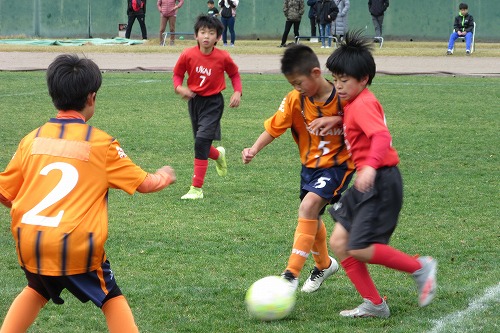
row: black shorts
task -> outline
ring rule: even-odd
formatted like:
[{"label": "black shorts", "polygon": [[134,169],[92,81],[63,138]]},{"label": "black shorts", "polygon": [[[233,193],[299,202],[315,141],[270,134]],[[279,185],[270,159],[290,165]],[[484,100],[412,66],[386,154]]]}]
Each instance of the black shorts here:
[{"label": "black shorts", "polygon": [[59,296],[65,288],[82,302],[92,301],[96,306],[101,307],[109,299],[122,295],[121,291],[117,284],[110,266],[109,262],[105,261],[98,270],[92,271],[87,273],[63,276],[48,276],[32,273],[24,269],[25,274],[28,281],[28,286],[36,291],[41,295],[48,300],[52,299],[55,304],[63,304],[64,300]]},{"label": "black shorts", "polygon": [[221,131],[220,120],[221,120],[224,108],[224,102],[223,95],[220,93],[212,96],[201,96],[197,95],[189,100],[188,105],[192,126],[193,132],[195,139],[196,137],[213,140],[221,140]]},{"label": "black shorts", "polygon": [[363,249],[375,243],[388,244],[390,238],[396,227],[402,204],[403,193],[401,176],[398,167],[385,167],[377,170],[374,186],[369,192],[363,193],[359,191],[352,186],[343,194],[339,202],[331,207],[329,211],[335,221],[341,224],[349,233],[348,250]]}]

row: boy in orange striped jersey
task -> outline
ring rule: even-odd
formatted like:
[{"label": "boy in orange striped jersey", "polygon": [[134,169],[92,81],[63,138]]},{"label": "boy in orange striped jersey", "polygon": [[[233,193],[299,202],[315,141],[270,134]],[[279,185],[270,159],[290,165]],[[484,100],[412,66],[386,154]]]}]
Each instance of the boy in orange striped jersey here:
[{"label": "boy in orange striped jersey", "polygon": [[103,311],[110,333],[138,332],[131,310],[116,282],[104,249],[108,234],[107,198],[109,188],[121,189],[130,194],[136,192],[147,193],[161,190],[176,181],[174,170],[168,166],[164,166],[153,174],[149,174],[133,163],[120,146],[116,139],[86,123],[94,114],[97,92],[103,80],[97,64],[88,59],[81,59],[74,55],[59,55],[47,69],[47,82],[49,93],[58,112],[57,116],[24,137],[21,141],[15,154],[4,172],[0,173],[0,202],[11,209],[11,229],[15,242],[18,259],[28,281],[28,285],[13,302],[0,329],[1,333],[24,332],[30,327],[40,311],[51,298],[55,304],[63,304],[60,294],[65,288],[83,302],[91,301]]},{"label": "boy in orange striped jersey", "polygon": [[[301,202],[298,213],[298,224],[296,228],[292,251],[286,268],[282,276],[290,282],[294,291],[298,285],[298,278],[308,256],[312,252],[315,266],[302,288],[302,292],[312,292],[317,290],[325,279],[337,271],[339,265],[328,253],[326,238],[326,229],[321,217],[326,206],[337,201],[349,182],[354,170],[354,165],[344,144],[343,131],[341,124],[342,107],[333,85],[323,77],[318,58],[309,47],[298,44],[287,48],[281,61],[281,69],[287,80],[294,88],[283,100],[277,112],[264,123],[265,130],[259,137],[251,148],[245,148],[242,152],[243,163],[249,163],[258,152],[290,128],[298,148],[302,166],[301,175]],[[310,125],[313,121],[321,127],[329,125],[332,129],[323,134],[311,129]]]},{"label": "boy in orange striped jersey", "polygon": [[[216,169],[219,176],[224,176],[228,173],[224,147],[215,148],[212,144],[214,140],[221,140],[221,127],[220,123],[224,109],[224,100],[222,92],[226,87],[224,72],[228,75],[231,80],[234,91],[230,99],[229,107],[239,107],[242,91],[241,78],[237,66],[231,58],[228,52],[216,48],[215,44],[220,40],[223,28],[222,23],[215,17],[207,15],[199,15],[194,27],[196,41],[198,45],[184,50],[180,56],[173,70],[173,82],[175,92],[188,101],[188,106],[194,138],[194,170],[190,190],[180,199],[198,200],[204,197],[202,188],[208,167],[208,158],[216,161]],[[183,87],[184,75],[188,73],[187,85]]]}]

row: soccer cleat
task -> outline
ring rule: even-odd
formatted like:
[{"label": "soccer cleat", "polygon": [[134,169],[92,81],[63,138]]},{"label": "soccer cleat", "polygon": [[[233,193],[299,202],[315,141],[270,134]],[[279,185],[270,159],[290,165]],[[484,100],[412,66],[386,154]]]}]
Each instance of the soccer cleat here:
[{"label": "soccer cleat", "polygon": [[203,199],[203,190],[200,188],[193,186],[191,186],[190,189],[187,194],[184,195],[180,198],[183,199]]},{"label": "soccer cleat", "polygon": [[338,263],[334,258],[330,257],[331,263],[329,267],[325,269],[321,270],[316,267],[316,266],[311,270],[309,278],[305,282],[301,290],[303,292],[311,293],[319,289],[322,283],[329,277],[338,271],[339,267]]},{"label": "soccer cleat", "polygon": [[466,55],[469,56],[470,56],[471,53],[470,50],[466,50]]},{"label": "soccer cleat", "polygon": [[423,267],[412,274],[414,278],[418,288],[419,295],[418,302],[419,306],[423,307],[429,304],[433,299],[435,295],[437,287],[437,282],[436,278],[437,270],[437,261],[431,257],[421,257],[417,259]]},{"label": "soccer cleat", "polygon": [[220,154],[218,159],[215,160],[216,164],[216,169],[219,176],[226,176],[227,174],[227,166],[225,149],[222,147],[217,147],[216,149],[218,150]]},{"label": "soccer cleat", "polygon": [[295,292],[298,287],[298,280],[293,274],[293,273],[288,270],[287,270],[281,274],[281,277],[289,282],[290,282],[290,287],[292,292]]},{"label": "soccer cleat", "polygon": [[390,311],[388,306],[384,299],[382,303],[378,305],[373,304],[370,300],[364,298],[364,302],[356,308],[351,310],[345,310],[340,312],[340,316],[347,317],[356,318],[369,317],[388,318],[390,315]]},{"label": "soccer cleat", "polygon": [[453,51],[449,49],[449,51],[448,49],[446,55],[452,55],[453,53]]}]

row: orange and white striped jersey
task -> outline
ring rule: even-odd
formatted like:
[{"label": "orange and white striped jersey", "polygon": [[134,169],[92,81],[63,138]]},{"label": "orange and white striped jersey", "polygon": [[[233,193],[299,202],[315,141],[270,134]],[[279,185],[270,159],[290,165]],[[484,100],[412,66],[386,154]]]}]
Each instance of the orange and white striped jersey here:
[{"label": "orange and white striped jersey", "polygon": [[325,103],[321,102],[316,102],[309,98],[301,95],[299,91],[293,90],[284,98],[277,112],[271,117],[265,121],[264,125],[267,132],[275,138],[283,134],[290,127],[294,139],[298,146],[300,155],[301,163],[308,168],[328,168],[336,166],[348,161],[350,168],[354,168],[344,143],[343,128],[341,127],[334,128],[323,136],[319,135],[319,131],[313,131],[307,128],[311,121],[320,117],[342,115],[342,108],[334,89],[332,95]]},{"label": "orange and white striped jersey", "polygon": [[98,269],[106,259],[104,247],[108,234],[108,220],[107,197],[109,188],[118,188],[132,195],[147,176],[147,172],[135,165],[122,149],[117,141],[106,133],[87,124],[81,119],[53,119],[30,133],[22,139],[15,154],[4,172],[0,173],[0,193],[12,203],[11,215],[12,219],[11,229],[15,242],[20,265],[31,272],[43,275],[55,276],[79,274]]}]

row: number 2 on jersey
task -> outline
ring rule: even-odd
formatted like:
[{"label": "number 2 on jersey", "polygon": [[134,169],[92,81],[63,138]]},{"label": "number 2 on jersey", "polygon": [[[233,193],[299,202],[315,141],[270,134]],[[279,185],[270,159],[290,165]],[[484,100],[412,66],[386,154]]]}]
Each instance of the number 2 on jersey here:
[{"label": "number 2 on jersey", "polygon": [[46,216],[40,215],[40,212],[62,199],[71,192],[78,182],[79,175],[77,169],[73,166],[67,163],[61,162],[55,162],[57,163],[52,163],[46,166],[40,171],[40,175],[47,176],[52,170],[60,170],[62,174],[61,178],[54,188],[50,191],[48,195],[44,198],[34,207],[23,215],[21,222],[25,224],[36,225],[51,227],[57,227],[61,221],[65,210],[60,210],[56,216]]}]

